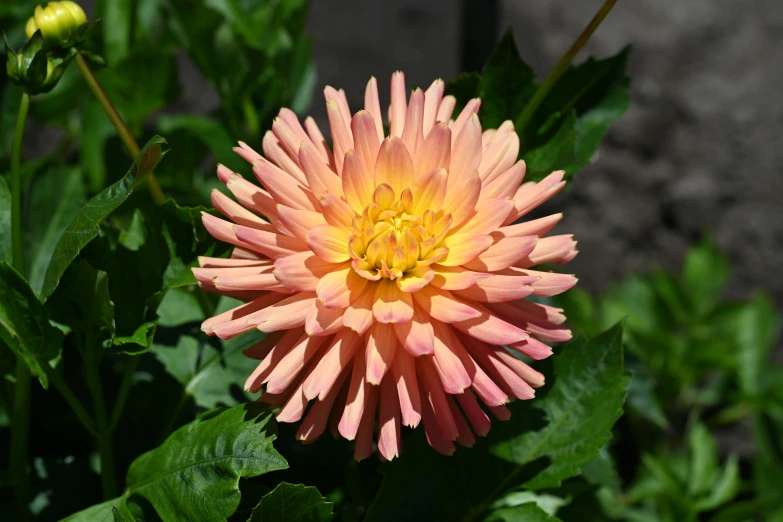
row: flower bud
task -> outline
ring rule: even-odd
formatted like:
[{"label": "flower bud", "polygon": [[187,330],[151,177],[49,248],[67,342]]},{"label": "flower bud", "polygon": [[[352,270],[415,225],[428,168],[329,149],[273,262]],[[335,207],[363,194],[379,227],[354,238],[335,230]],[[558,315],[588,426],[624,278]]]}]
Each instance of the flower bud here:
[{"label": "flower bud", "polygon": [[47,42],[62,43],[68,40],[71,33],[76,31],[79,27],[87,22],[86,14],[79,5],[71,1],[51,1],[44,7],[39,5],[35,9],[34,14],[27,22],[25,29],[28,38],[32,37],[36,30],[40,30],[43,37]]}]

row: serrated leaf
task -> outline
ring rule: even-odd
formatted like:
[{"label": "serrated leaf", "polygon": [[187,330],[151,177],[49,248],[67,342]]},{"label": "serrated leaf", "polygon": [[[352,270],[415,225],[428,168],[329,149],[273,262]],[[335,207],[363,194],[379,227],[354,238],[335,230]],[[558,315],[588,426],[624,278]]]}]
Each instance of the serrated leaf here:
[{"label": "serrated leaf", "polygon": [[272,491],[264,496],[254,509],[248,522],[330,522],[333,517],[333,504],[326,501],[315,487],[310,487],[300,484],[296,485],[283,482]]},{"label": "serrated leaf", "polygon": [[479,92],[482,102],[480,113],[482,127],[486,129],[497,128],[506,120],[514,120],[521,112],[536,90],[535,72],[520,57],[510,28],[497,45],[493,53],[488,60],[483,70]]},{"label": "serrated leaf", "polygon": [[563,480],[577,474],[582,466],[597,456],[600,449],[611,437],[611,428],[621,413],[629,377],[623,367],[622,326],[618,325],[589,341],[580,338],[563,346],[554,358],[554,384],[542,391],[542,398],[511,403],[512,418],[505,422],[494,422],[487,437],[479,438],[474,448],[461,448],[448,458],[435,453],[417,432],[406,443],[403,457],[385,465],[383,482],[365,522],[380,522],[404,520],[457,520],[468,522],[483,519],[490,505],[513,488],[539,489],[555,487]]},{"label": "serrated leaf", "polygon": [[173,522],[183,520],[223,520],[235,512],[240,500],[238,477],[252,477],[287,467],[287,463],[272,446],[277,432],[271,414],[258,402],[240,406],[213,410],[173,433],[160,447],[144,454],[132,463],[128,472],[127,483],[129,494],[142,496],[150,502],[164,522]]},{"label": "serrated leaf", "polygon": [[166,142],[163,138],[156,136],[149,140],[133,163],[130,169],[123,178],[88,201],[64,232],[54,250],[51,261],[47,269],[41,294],[43,299],[48,298],[56,288],[64,272],[82,249],[98,234],[100,223],[127,199],[137,184],[155,167],[162,157],[161,144]]},{"label": "serrated leaf", "polygon": [[611,437],[611,428],[622,413],[622,408],[630,376],[624,369],[622,343],[622,326],[618,325],[589,341],[581,339],[564,346],[560,356],[554,359],[555,385],[544,398],[533,401],[534,407],[545,412],[548,423],[544,429],[525,433],[497,444],[493,449],[494,454],[509,461],[519,463],[530,462],[541,457],[548,457],[553,463],[524,486],[529,489],[540,489],[559,486],[561,481],[578,473],[579,469],[597,455],[600,449]]},{"label": "serrated leaf", "polygon": [[37,377],[44,388],[48,388],[48,378],[43,367],[59,355],[63,340],[63,335],[59,330],[51,326],[43,306],[34,293],[25,279],[9,264],[2,262],[0,266],[0,339],[24,361],[33,375]]},{"label": "serrated leaf", "polygon": [[197,405],[206,408],[213,408],[219,405],[234,405],[237,401],[236,396],[232,394],[232,389],[241,391],[246,378],[257,365],[257,361],[243,355],[243,351],[262,340],[266,335],[256,330],[230,340],[222,342],[222,351],[196,338],[188,336],[180,336],[176,346],[153,345],[153,353],[164,366],[169,373],[183,385],[185,393],[193,397]]}]

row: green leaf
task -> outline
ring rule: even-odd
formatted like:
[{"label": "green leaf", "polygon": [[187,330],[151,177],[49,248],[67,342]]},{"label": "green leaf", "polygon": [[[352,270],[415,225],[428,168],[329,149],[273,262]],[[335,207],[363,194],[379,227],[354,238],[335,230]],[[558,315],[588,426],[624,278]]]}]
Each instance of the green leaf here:
[{"label": "green leaf", "polygon": [[530,146],[523,154],[527,166],[526,181],[538,181],[553,171],[563,169],[576,159],[574,149],[576,142],[576,130],[577,120],[575,114],[569,113],[554,132],[547,133],[545,138],[539,137],[528,142]]},{"label": "green leaf", "polygon": [[333,504],[325,500],[315,487],[290,484],[283,482],[272,491],[264,496],[254,509],[248,522],[330,522],[333,517]]},{"label": "green leaf", "polygon": [[697,511],[710,511],[732,500],[737,494],[740,488],[741,482],[738,459],[737,455],[730,455],[724,467],[722,472],[707,498],[699,501],[694,506]]},{"label": "green leaf", "polygon": [[728,262],[710,239],[706,238],[699,244],[691,248],[686,255],[683,267],[683,285],[688,297],[690,305],[696,316],[701,317],[706,315],[716,307],[722,291],[729,277],[729,269]]},{"label": "green leaf", "polygon": [[233,405],[237,403],[236,393],[232,394],[232,389],[243,394],[244,381],[257,365],[257,361],[243,355],[243,351],[260,342],[266,336],[262,332],[255,331],[222,342],[222,349],[218,349],[209,343],[193,337],[184,335],[179,338],[176,346],[154,345],[153,353],[164,366],[167,372],[183,385],[185,393],[193,397],[197,405],[207,408],[213,408],[219,405]]},{"label": "green leaf", "polygon": [[134,522],[135,518],[129,513],[124,513],[116,507],[112,506],[111,511],[113,519],[113,522]]},{"label": "green leaf", "polygon": [[98,233],[101,222],[128,198],[136,185],[155,167],[163,155],[160,144],[166,142],[163,138],[156,136],[149,140],[135,160],[130,169],[123,178],[88,201],[75,218],[63,233],[54,250],[51,261],[46,272],[41,294],[44,299],[48,298],[56,288],[64,272],[78,254]]},{"label": "green leaf", "polygon": [[555,487],[563,480],[577,474],[582,466],[597,456],[601,447],[611,438],[611,429],[620,414],[629,378],[623,367],[622,327],[619,325],[589,341],[580,338],[563,346],[554,358],[554,383],[539,392],[538,399],[511,403],[512,417],[508,422],[495,422],[487,437],[479,439],[473,448],[461,448],[451,457],[439,455],[426,445],[423,436],[415,434],[406,446],[404,456],[385,465],[383,483],[367,517],[366,522],[379,522],[405,520],[460,520],[464,522],[481,520],[489,506],[510,490],[520,487],[539,489]]},{"label": "green leaf", "polygon": [[103,21],[102,25],[105,56],[111,65],[120,63],[129,53],[131,41],[131,27],[134,21],[134,17],[133,0],[114,0],[103,4]]},{"label": "green leaf", "polygon": [[175,432],[158,448],[144,454],[131,464],[127,478],[128,493],[146,498],[165,522],[185,520],[222,520],[234,513],[240,501],[238,483],[239,477],[252,477],[287,467],[287,463],[272,446],[276,433],[276,426],[270,414],[258,402],[241,406],[213,410]]},{"label": "green leaf", "polygon": [[0,262],[4,262],[11,263],[12,259],[11,215],[12,201],[12,195],[10,189],[2,176],[0,176],[0,228],[3,232],[0,236]]},{"label": "green leaf", "polygon": [[717,446],[714,439],[707,428],[699,422],[694,422],[688,434],[690,465],[688,477],[688,494],[695,497],[709,492],[714,481],[718,466]]},{"label": "green leaf", "polygon": [[87,199],[81,169],[57,165],[47,169],[42,175],[36,176],[28,192],[29,200],[25,206],[24,223],[26,240],[25,258],[28,264],[30,284],[34,291],[40,294],[46,271],[56,246],[63,232],[78,214],[81,207]]},{"label": "green leaf", "polygon": [[535,72],[520,57],[510,28],[500,41],[484,67],[479,92],[482,101],[480,117],[483,129],[497,128],[506,120],[513,119],[520,114],[536,89]]},{"label": "green leaf", "polygon": [[48,377],[43,367],[59,355],[63,340],[63,335],[59,330],[50,325],[42,303],[37,298],[27,282],[16,270],[3,261],[0,265],[0,339],[24,361],[33,375],[37,377],[44,388],[48,388]]},{"label": "green leaf", "polygon": [[739,380],[742,391],[750,397],[755,397],[761,392],[764,381],[763,377],[767,368],[769,355],[778,338],[780,329],[780,318],[769,296],[759,293],[748,302],[737,316],[735,328],[737,339],[737,346],[741,348],[738,355],[739,361]]},{"label": "green leaf", "polygon": [[560,522],[560,519],[548,514],[534,503],[528,503],[519,506],[499,509],[490,514],[485,520],[485,522]]},{"label": "green leaf", "polygon": [[611,437],[611,428],[622,413],[622,408],[630,376],[624,369],[622,343],[622,326],[618,325],[589,341],[581,339],[564,346],[559,357],[554,360],[555,384],[545,397],[532,401],[534,407],[545,412],[548,423],[546,427],[537,431],[530,431],[497,444],[493,449],[494,454],[511,462],[520,463],[530,462],[542,457],[548,457],[551,461],[550,466],[524,485],[529,489],[539,489],[559,486],[561,481],[578,473],[580,468],[595,457],[601,448]]},{"label": "green leaf", "polygon": [[102,338],[113,338],[115,333],[114,316],[114,306],[109,293],[109,281],[106,272],[95,270],[86,260],[79,260],[71,264],[65,273],[58,288],[46,303],[46,307],[56,322],[66,325],[85,334],[103,332]]}]

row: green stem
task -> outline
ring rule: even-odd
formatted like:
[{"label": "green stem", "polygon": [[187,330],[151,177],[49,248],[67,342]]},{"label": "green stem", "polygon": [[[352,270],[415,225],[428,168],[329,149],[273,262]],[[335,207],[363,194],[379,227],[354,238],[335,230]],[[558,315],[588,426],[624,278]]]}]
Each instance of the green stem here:
[{"label": "green stem", "polygon": [[96,425],[94,420],[81,403],[64,380],[62,378],[59,373],[48,365],[43,366],[51,383],[55,386],[87,431],[93,435],[97,435]]},{"label": "green stem", "polygon": [[[130,154],[134,159],[140,152],[140,148],[132,134],[114,106],[87,63],[81,54],[75,54],[75,61],[86,82],[90,88],[100,105],[115,128],[122,142]],[[164,202],[166,198],[154,174],[150,172],[147,178],[147,184],[151,195],[156,204],[160,205]]]},{"label": "green stem", "polygon": [[[17,358],[13,408],[11,415],[12,426],[9,461],[11,474],[16,478],[15,492],[20,511],[24,519],[29,518],[28,504],[30,492],[30,478],[27,467],[29,451],[30,398],[32,377],[26,364],[21,358]],[[25,91],[21,99],[12,146],[11,161],[12,221],[12,264],[20,273],[24,274],[24,263],[22,243],[21,202],[21,151],[25,125],[31,97]]]},{"label": "green stem", "polygon": [[85,341],[86,365],[87,369],[86,380],[92,396],[95,413],[98,447],[101,460],[101,472],[102,492],[105,501],[117,497],[116,474],[114,459],[111,428],[108,421],[105,403],[99,370],[100,366],[100,359],[93,339],[88,335]]},{"label": "green stem", "polygon": [[15,130],[13,141],[11,157],[11,180],[12,202],[12,251],[13,257],[12,261],[13,265],[20,273],[24,273],[24,264],[22,244],[21,219],[21,175],[20,171],[21,159],[21,151],[25,125],[30,102],[30,97],[28,93],[24,92],[21,99]]},{"label": "green stem", "polygon": [[30,494],[30,477],[28,468],[29,442],[31,375],[26,364],[21,358],[17,358],[16,369],[16,380],[13,409],[11,421],[12,425],[9,462],[11,474],[15,479],[15,493],[19,507],[24,519],[29,519],[28,505]]},{"label": "green stem", "polygon": [[125,367],[123,377],[113,411],[110,426],[110,430],[113,431],[120,419],[132,384],[132,379],[140,357],[138,356],[131,356]]},{"label": "green stem", "polygon": [[573,60],[614,6],[617,0],[605,0],[603,5],[574,42],[553,68],[536,91],[515,122],[515,127],[520,136],[525,136],[525,129],[538,108],[552,88],[568,68]]}]

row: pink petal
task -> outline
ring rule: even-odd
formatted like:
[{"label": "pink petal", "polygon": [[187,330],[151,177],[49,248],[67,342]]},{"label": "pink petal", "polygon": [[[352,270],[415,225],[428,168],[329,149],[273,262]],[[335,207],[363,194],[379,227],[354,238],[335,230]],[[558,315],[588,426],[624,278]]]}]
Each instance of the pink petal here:
[{"label": "pink petal", "polygon": [[[319,154],[325,163],[333,168],[333,156],[331,151],[328,146],[326,141],[317,124],[313,118],[308,116],[305,120],[304,126],[316,150]],[[305,181],[299,180],[304,183],[306,182],[306,177]]]},{"label": "pink petal", "polygon": [[413,212],[420,215],[427,210],[437,211],[445,199],[448,174],[446,170],[442,168],[436,168],[421,176],[417,177],[414,183],[413,190],[414,205]]},{"label": "pink petal", "polygon": [[383,124],[382,116],[381,112],[377,86],[377,81],[375,77],[371,77],[367,85],[365,92],[365,110],[367,110],[373,118],[376,129],[379,143],[384,139]]},{"label": "pink petal", "polygon": [[247,317],[246,323],[257,325],[258,329],[265,332],[288,329],[304,325],[304,321],[309,308],[315,302],[315,294],[311,292],[301,292],[286,298],[266,308]]},{"label": "pink petal", "polygon": [[401,71],[397,71],[392,75],[391,82],[390,129],[390,136],[400,138],[402,135],[405,124],[405,118],[407,110],[406,100],[405,81],[404,75]]},{"label": "pink petal", "polygon": [[266,160],[262,159],[256,161],[253,166],[253,171],[259,181],[270,193],[277,203],[282,204],[295,209],[301,209],[315,211],[314,198],[311,191],[305,186],[294,179],[285,175],[285,173]]},{"label": "pink petal", "polygon": [[244,318],[249,315],[262,309],[286,297],[271,293],[261,297],[215,316],[209,318],[204,321],[201,326],[202,331],[208,335],[215,335],[215,327],[222,324]]},{"label": "pink petal", "polygon": [[[307,180],[308,186],[315,196],[319,196],[325,191],[338,195],[342,195],[342,185],[339,177],[327,165],[314,147],[304,142],[300,145],[299,153],[299,157]],[[340,162],[342,166],[342,160],[346,151],[342,151]]]},{"label": "pink petal", "polygon": [[423,122],[423,134],[425,138],[436,123],[437,112],[444,94],[445,84],[443,80],[437,78],[425,92],[425,97],[422,124]]},{"label": "pink petal", "polygon": [[318,439],[323,433],[327,425],[332,408],[350,372],[346,367],[339,374],[329,392],[323,399],[315,401],[308,412],[296,434],[296,438],[304,443],[311,443]]},{"label": "pink petal", "polygon": [[491,427],[491,422],[488,416],[481,408],[475,396],[471,390],[467,390],[463,393],[455,396],[469,421],[473,429],[478,436],[486,436]]},{"label": "pink petal", "polygon": [[434,346],[434,357],[435,367],[442,383],[443,388],[447,393],[456,394],[461,393],[467,388],[471,386],[472,379],[455,351],[462,348],[456,346],[460,343],[450,331],[451,327],[442,323],[435,321],[433,325],[435,337]]},{"label": "pink petal", "polygon": [[481,183],[477,173],[475,173],[468,175],[459,183],[451,184],[452,176],[450,172],[449,176],[449,180],[446,197],[442,207],[445,212],[453,214],[453,228],[458,227],[473,215],[481,190]]},{"label": "pink petal", "polygon": [[374,323],[369,331],[366,348],[366,379],[368,383],[375,385],[380,384],[384,376],[393,363],[397,349],[397,340],[394,334],[393,326],[381,323]]},{"label": "pink petal", "polygon": [[217,258],[205,256],[199,256],[198,258],[199,266],[203,268],[222,268],[245,267],[254,267],[269,266],[273,264],[272,260],[265,258],[260,260],[256,259],[247,259],[239,258],[235,259]]},{"label": "pink petal", "polygon": [[512,349],[517,351],[529,357],[534,360],[540,360],[545,359],[552,355],[553,352],[551,347],[531,337],[530,338],[520,342],[507,345]]},{"label": "pink petal", "polygon": [[391,372],[393,378],[397,386],[397,393],[399,397],[402,419],[402,423],[407,426],[414,428],[418,425],[421,419],[421,401],[419,391],[419,387],[417,382],[414,358],[405,350],[398,350],[392,363]]},{"label": "pink petal", "polygon": [[[300,165],[299,161],[291,156],[284,146],[271,131],[267,131],[262,141],[264,153],[269,161],[278,166],[282,171],[286,173],[286,177],[290,177],[302,183],[306,182],[306,179]],[[247,155],[242,156],[252,163],[264,158],[259,157],[251,161]],[[243,149],[237,148],[233,150],[238,152]],[[241,141],[239,145],[244,145]]]},{"label": "pink petal", "polygon": [[274,347],[282,338],[285,332],[279,331],[267,335],[259,342],[244,350],[243,353],[247,357],[258,360],[264,360]]},{"label": "pink petal", "polygon": [[409,353],[415,357],[424,354],[430,354],[434,353],[434,336],[433,329],[428,317],[418,305],[414,301],[413,310],[413,316],[410,322],[402,323],[395,323],[394,326],[396,335],[399,341],[406,349]]},{"label": "pink petal", "polygon": [[372,454],[373,450],[372,439],[373,441],[373,432],[378,401],[379,389],[375,386],[370,386],[366,398],[363,415],[356,436],[356,443],[353,456],[355,460],[360,461],[368,457]]},{"label": "pink petal", "polygon": [[314,228],[320,225],[327,225],[322,213],[305,210],[296,210],[286,206],[278,205],[277,210],[280,222],[295,237],[303,241],[307,241],[307,233]]},{"label": "pink petal", "polygon": [[373,175],[369,174],[360,158],[353,150],[349,150],[346,154],[343,169],[342,183],[347,202],[357,214],[361,214],[365,207],[371,203],[374,189]]},{"label": "pink petal", "polygon": [[391,379],[385,379],[380,386],[379,436],[378,441],[378,451],[385,459],[390,460],[400,455],[402,447],[401,439],[400,406],[395,385]]},{"label": "pink petal", "polygon": [[562,218],[564,214],[561,213],[534,220],[520,223],[500,228],[496,231],[503,237],[518,237],[534,235],[541,237],[550,231]]},{"label": "pink petal", "polygon": [[346,403],[338,428],[340,434],[345,438],[352,441],[356,436],[364,409],[365,401],[367,394],[367,388],[373,388],[369,384],[365,384],[365,375],[366,371],[365,354],[361,351],[357,351],[353,358],[353,366]]},{"label": "pink petal", "polygon": [[545,383],[545,376],[541,373],[535,370],[525,363],[509,353],[502,347],[497,347],[494,351],[497,358],[501,361],[530,385],[537,388],[543,386]]},{"label": "pink petal", "polygon": [[237,238],[244,243],[251,249],[267,256],[272,259],[276,259],[307,250],[307,244],[299,239],[283,235],[268,232],[238,225],[235,225],[234,228]]},{"label": "pink petal", "polygon": [[451,131],[445,123],[437,123],[431,130],[424,141],[419,145],[413,157],[414,167],[414,177],[417,178],[435,169],[448,169],[450,163],[451,153]]},{"label": "pink petal", "polygon": [[281,283],[290,288],[299,291],[315,291],[318,283],[320,279],[329,273],[344,268],[340,265],[324,261],[319,258],[309,251],[305,251],[282,258],[276,260],[274,266],[274,275]]},{"label": "pink petal", "polygon": [[217,189],[213,189],[211,196],[211,202],[216,209],[230,220],[235,223],[272,232],[276,231],[272,225],[243,207],[222,193]]},{"label": "pink petal", "polygon": [[534,249],[530,252],[528,256],[515,262],[514,265],[520,268],[527,268],[547,263],[552,263],[561,264],[569,261],[577,255],[576,243],[573,239],[573,235],[559,235],[542,238],[538,241]]},{"label": "pink petal", "polygon": [[359,297],[349,305],[344,314],[343,319],[343,325],[348,328],[352,329],[360,335],[363,335],[373,323],[373,315],[372,308],[375,292],[374,285],[367,285]]},{"label": "pink petal", "polygon": [[532,284],[538,279],[534,277],[524,276],[500,275],[496,275],[478,282],[475,286],[468,289],[454,292],[454,295],[470,301],[493,303],[512,301],[524,298],[533,293],[533,289]]},{"label": "pink petal", "polygon": [[511,223],[527,213],[552,197],[565,187],[565,181],[563,181],[564,171],[557,171],[552,173],[538,183],[531,182],[523,184],[517,191],[513,198],[515,202],[515,211],[511,213],[506,223]]},{"label": "pink petal", "polygon": [[298,328],[285,331],[277,343],[247,379],[244,388],[248,391],[254,393],[258,391],[271,373],[292,348],[300,343],[306,337],[302,328]]},{"label": "pink petal", "polygon": [[453,95],[448,95],[443,97],[443,98],[438,109],[436,120],[438,122],[450,123],[449,122],[455,108],[456,104],[456,99]]},{"label": "pink petal", "polygon": [[448,323],[473,319],[482,316],[481,312],[457,300],[449,291],[437,289],[429,285],[413,295],[418,306],[420,306],[424,314],[428,315],[435,319]]},{"label": "pink petal", "polygon": [[480,315],[476,318],[452,323],[454,327],[463,332],[473,337],[494,345],[504,345],[521,341],[528,338],[528,333],[524,330],[495,316],[488,310],[477,303],[472,303],[473,309],[477,311]]},{"label": "pink petal", "polygon": [[452,415],[456,423],[459,434],[456,440],[457,443],[464,447],[472,447],[475,445],[476,439],[467,422],[464,416],[454,400],[453,396],[447,395],[447,398]]},{"label": "pink petal", "polygon": [[[513,198],[517,191],[526,173],[526,165],[524,161],[520,160],[507,170],[499,175],[490,182],[482,182],[482,193],[479,200],[499,198]],[[516,209],[513,212],[516,217]],[[508,223],[508,220],[503,223]]]},{"label": "pink petal", "polygon": [[469,100],[451,127],[452,133],[452,150],[454,150],[457,138],[458,138],[472,116],[478,112],[482,101],[478,98],[473,99]]},{"label": "pink petal", "polygon": [[424,107],[424,92],[417,88],[412,92],[408,106],[405,121],[405,126],[401,138],[410,155],[414,155],[418,145],[424,141],[422,126]]},{"label": "pink petal", "polygon": [[428,410],[433,413],[437,424],[437,434],[440,438],[452,441],[458,437],[458,430],[447,401],[435,364],[434,355],[423,355],[416,359],[417,373],[422,394],[423,416],[426,431],[428,431]]},{"label": "pink petal", "polygon": [[347,203],[330,192],[327,191],[322,193],[318,199],[324,218],[329,225],[337,227],[342,227],[347,229],[351,227],[353,218],[358,215]]},{"label": "pink petal", "polygon": [[518,136],[514,131],[503,135],[501,139],[494,141],[483,153],[481,162],[478,168],[483,184],[488,186],[499,177],[506,172],[516,163],[519,152],[520,145]]},{"label": "pink petal", "polygon": [[[476,173],[482,156],[481,145],[481,126],[477,114],[471,114],[465,126],[454,142],[452,149],[451,160],[449,170],[449,188],[460,185],[471,176]],[[457,132],[456,127],[451,130]]]},{"label": "pink petal", "polygon": [[466,222],[454,233],[465,234],[488,234],[495,231],[505,220],[514,207],[513,201],[506,199],[487,199],[478,202],[473,213]]},{"label": "pink petal", "polygon": [[344,329],[336,335],[317,366],[304,382],[303,391],[309,401],[318,397],[321,401],[326,399],[336,385],[338,376],[344,374],[343,370],[351,363],[361,343],[361,338],[354,332],[348,329]]},{"label": "pink petal", "polygon": [[279,362],[265,380],[266,384],[266,390],[273,394],[280,393],[287,389],[288,387],[299,374],[312,357],[323,347],[326,337],[317,337],[303,336],[300,340]]}]

